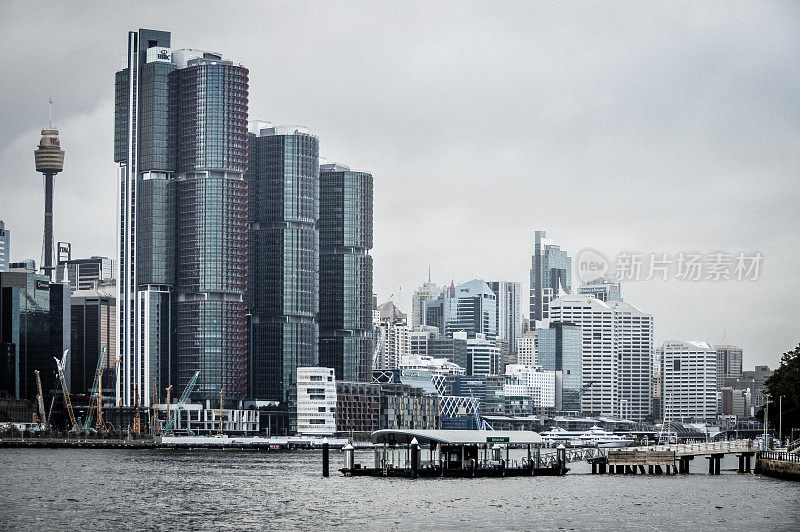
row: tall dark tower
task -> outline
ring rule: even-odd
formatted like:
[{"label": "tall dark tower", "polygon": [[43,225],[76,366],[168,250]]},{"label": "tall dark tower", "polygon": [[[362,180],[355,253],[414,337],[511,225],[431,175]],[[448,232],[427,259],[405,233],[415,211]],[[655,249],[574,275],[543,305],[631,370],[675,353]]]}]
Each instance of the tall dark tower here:
[{"label": "tall dark tower", "polygon": [[63,170],[64,152],[60,147],[59,134],[58,130],[53,128],[51,119],[47,129],[41,131],[42,137],[38,147],[35,151],[35,157],[36,171],[42,173],[45,179],[44,239],[43,244],[44,250],[43,273],[52,279],[54,270],[53,259],[53,186],[55,174]]}]

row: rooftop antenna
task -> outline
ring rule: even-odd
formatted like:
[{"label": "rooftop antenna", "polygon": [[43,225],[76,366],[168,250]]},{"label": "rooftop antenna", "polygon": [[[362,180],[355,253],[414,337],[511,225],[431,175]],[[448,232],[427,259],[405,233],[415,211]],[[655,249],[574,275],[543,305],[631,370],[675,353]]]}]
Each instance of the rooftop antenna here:
[{"label": "rooftop antenna", "polygon": [[428,283],[432,282],[431,281],[431,266],[429,261],[428,270]]}]

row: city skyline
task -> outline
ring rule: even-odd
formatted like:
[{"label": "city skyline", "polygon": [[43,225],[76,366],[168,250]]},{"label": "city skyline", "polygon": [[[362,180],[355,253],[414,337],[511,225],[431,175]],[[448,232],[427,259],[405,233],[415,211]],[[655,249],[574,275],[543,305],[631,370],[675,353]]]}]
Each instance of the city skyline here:
[{"label": "city skyline", "polygon": [[[625,299],[646,309],[656,317],[655,344],[672,337],[743,346],[745,368],[762,363],[775,367],[781,353],[792,347],[793,299],[799,284],[792,272],[798,258],[796,210],[790,207],[799,187],[790,170],[798,161],[789,139],[798,134],[796,111],[784,103],[798,80],[784,67],[797,50],[797,29],[787,26],[797,10],[774,5],[768,21],[754,21],[746,7],[716,12],[715,25],[703,22],[714,14],[650,12],[638,29],[630,18],[609,8],[596,8],[593,15],[612,25],[616,39],[592,33],[589,13],[579,13],[543,42],[530,37],[504,45],[542,51],[528,56],[533,74],[553,73],[553,79],[533,80],[522,70],[502,60],[495,71],[486,59],[501,53],[490,45],[494,34],[512,22],[467,8],[439,38],[420,12],[397,16],[386,35],[367,28],[368,35],[335,41],[354,64],[342,63],[323,44],[335,33],[323,22],[341,18],[324,6],[305,23],[309,38],[295,51],[274,50],[265,60],[251,43],[263,38],[245,17],[240,6],[219,21],[222,29],[245,21],[247,29],[224,39],[225,30],[201,39],[191,35],[200,20],[184,20],[181,7],[160,9],[158,15],[131,18],[126,7],[96,9],[111,21],[106,27],[89,29],[73,13],[55,8],[44,17],[46,26],[68,22],[76,35],[91,35],[90,45],[67,34],[56,52],[17,30],[36,13],[21,6],[4,7],[5,67],[18,49],[37,57],[43,71],[59,71],[61,84],[54,92],[54,123],[71,160],[56,188],[55,240],[73,242],[75,256],[103,255],[115,259],[115,169],[111,161],[113,130],[113,89],[105,80],[122,67],[125,51],[118,36],[135,26],[169,30],[180,45],[217,50],[251,68],[251,117],[306,125],[320,134],[320,155],[370,170],[375,176],[375,288],[382,303],[393,293],[401,309],[411,312],[410,295],[425,280],[430,261],[433,279],[442,285],[477,278],[519,281],[525,294],[534,230],[545,230],[574,258],[586,247],[611,255],[625,250],[649,253],[692,251],[762,252],[765,258],[760,281],[694,282],[677,281],[624,282]],[[41,257],[41,195],[29,158],[47,116],[48,86],[39,86],[36,73],[19,72],[4,88],[0,162],[5,170],[0,215],[12,233],[12,261]],[[407,21],[434,53],[410,61],[398,29]],[[661,62],[664,50],[687,50],[705,42],[715,45],[694,61]],[[315,75],[329,77],[341,69],[351,77],[371,82],[343,98],[332,98],[355,87],[343,77],[317,84]],[[626,64],[652,63],[668,70],[675,82],[643,66],[635,79],[619,69]],[[503,138],[520,137],[524,142],[478,144],[489,130],[504,131]],[[479,18],[486,26],[466,41],[452,30],[476,24]],[[589,79],[557,66],[565,57],[577,60]],[[585,37],[577,46],[587,59],[568,54],[569,36]],[[450,48],[459,44],[473,53],[473,62],[462,61]],[[274,8],[270,16],[297,18],[299,8]],[[456,91],[436,74],[442,70],[463,81]],[[515,85],[535,95],[512,106]],[[496,194],[486,194],[486,176],[498,176]],[[400,116],[391,113],[382,93],[388,93],[393,106],[410,110]],[[758,112],[738,107],[743,96],[760,105]],[[490,202],[491,209],[474,210],[476,194]],[[485,84],[497,76],[508,81],[508,90]],[[736,60],[753,66],[746,74],[735,70]],[[409,94],[427,87],[426,99],[412,98]],[[367,8],[361,16],[375,20],[380,14]],[[431,8],[433,22],[448,12]],[[759,182],[755,197],[741,192]],[[407,73],[399,77],[390,70],[406,66]],[[663,106],[646,95],[654,88]],[[704,95],[687,90],[700,82]],[[368,38],[376,50],[361,49]],[[589,81],[590,89],[579,89],[579,81]],[[646,186],[635,190],[643,174]],[[546,9],[532,10],[547,19]],[[648,136],[645,123],[656,129]]]}]

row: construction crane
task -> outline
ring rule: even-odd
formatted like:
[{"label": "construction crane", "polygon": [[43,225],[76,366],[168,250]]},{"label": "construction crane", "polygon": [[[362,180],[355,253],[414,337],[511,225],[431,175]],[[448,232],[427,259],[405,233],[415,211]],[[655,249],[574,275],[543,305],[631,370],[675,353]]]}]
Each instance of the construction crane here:
[{"label": "construction crane", "polygon": [[45,413],[43,394],[39,370],[34,370],[37,389],[37,401],[39,412],[40,419],[39,422],[44,425],[45,431],[48,427],[48,419]]},{"label": "construction crane", "polygon": [[222,418],[223,396],[223,387],[221,387],[220,390],[220,396],[219,417],[219,424],[218,435],[221,436],[223,435],[223,422]]},{"label": "construction crane", "polygon": [[372,367],[373,369],[377,368],[381,366],[381,359],[384,340],[384,330],[379,327],[378,330],[378,338],[375,344],[373,352],[373,360]]},{"label": "construction crane", "polygon": [[151,400],[152,408],[150,424],[151,432],[153,436],[157,436],[159,431],[159,425],[157,405],[158,399],[157,385],[157,381],[156,377],[153,377],[152,392],[152,396]]},{"label": "construction crane", "polygon": [[168,434],[172,429],[176,421],[179,414],[180,408],[183,405],[187,402],[192,391],[200,375],[200,371],[196,371],[185,388],[177,404],[174,412],[169,412],[169,416],[168,421],[163,431],[163,434]]},{"label": "construction crane", "polygon": [[137,435],[141,433],[141,418],[139,409],[140,403],[140,396],[138,386],[135,386],[135,410],[133,422],[133,428],[132,432]]},{"label": "construction crane", "polygon": [[89,408],[86,419],[82,426],[81,430],[86,431],[90,430],[94,416],[94,412],[97,408],[99,401],[99,393],[98,395],[100,377],[102,370],[102,365],[107,353],[107,348],[103,347],[101,355],[98,359],[91,390]]},{"label": "construction crane", "polygon": [[96,430],[103,430],[105,429],[103,417],[102,402],[102,368],[98,372],[98,387],[97,404],[98,414],[96,424]]},{"label": "construction crane", "polygon": [[69,349],[64,351],[61,361],[55,357],[58,370],[58,374],[67,411],[72,426],[71,430],[77,432],[80,428],[75,416],[70,397],[69,391],[64,373],[64,366]]}]

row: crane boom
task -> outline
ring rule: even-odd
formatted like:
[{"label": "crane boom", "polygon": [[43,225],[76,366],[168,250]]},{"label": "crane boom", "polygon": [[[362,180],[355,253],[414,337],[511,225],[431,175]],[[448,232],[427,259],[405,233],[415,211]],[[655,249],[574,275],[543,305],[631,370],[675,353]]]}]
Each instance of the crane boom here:
[{"label": "crane boom", "polygon": [[48,425],[48,419],[45,412],[42,387],[40,378],[40,374],[38,370],[34,370],[37,387],[37,401],[39,413],[41,419],[40,421],[46,429]]},{"label": "crane boom", "polygon": [[91,426],[95,410],[98,408],[99,396],[98,392],[99,388],[100,376],[102,372],[102,364],[107,352],[107,348],[103,347],[101,356],[99,356],[91,390],[89,409],[86,419],[83,425],[83,430],[88,430]]},{"label": "crane boom", "polygon": [[57,363],[58,373],[66,408],[72,425],[72,430],[77,432],[80,429],[74,413],[66,380],[64,373],[64,365],[69,349],[65,350],[61,360],[54,357]]},{"label": "crane boom", "polygon": [[179,413],[180,407],[186,403],[200,375],[200,371],[196,371],[183,391],[174,412],[168,412],[169,419],[162,433],[167,435],[174,425],[177,419]]}]

